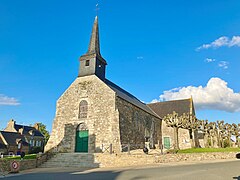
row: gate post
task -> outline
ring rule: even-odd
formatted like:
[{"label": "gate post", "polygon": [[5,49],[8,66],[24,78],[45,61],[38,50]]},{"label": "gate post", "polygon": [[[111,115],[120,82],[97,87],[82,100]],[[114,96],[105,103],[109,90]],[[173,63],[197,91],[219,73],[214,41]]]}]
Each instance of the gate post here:
[{"label": "gate post", "polygon": [[130,144],[129,142],[127,148],[128,146],[128,155],[130,155]]},{"label": "gate post", "polygon": [[112,154],[113,153],[112,144],[110,144],[110,154]]}]

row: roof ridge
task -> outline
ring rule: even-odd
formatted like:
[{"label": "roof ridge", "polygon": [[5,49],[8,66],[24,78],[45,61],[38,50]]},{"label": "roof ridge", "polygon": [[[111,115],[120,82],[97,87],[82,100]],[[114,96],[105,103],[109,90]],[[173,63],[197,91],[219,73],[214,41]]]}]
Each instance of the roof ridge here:
[{"label": "roof ridge", "polygon": [[188,99],[179,99],[166,101],[161,101],[150,103],[147,104],[152,104],[163,103],[168,102],[181,101],[191,100],[191,98],[186,98]]}]

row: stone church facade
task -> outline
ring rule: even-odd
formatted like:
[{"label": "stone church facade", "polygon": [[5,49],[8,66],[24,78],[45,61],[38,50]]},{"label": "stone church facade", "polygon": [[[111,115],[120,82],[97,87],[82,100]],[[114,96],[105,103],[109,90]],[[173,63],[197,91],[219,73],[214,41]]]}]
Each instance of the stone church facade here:
[{"label": "stone church facade", "polygon": [[144,145],[145,141],[148,141],[152,147],[157,144],[161,144],[162,139],[161,130],[161,118],[150,108],[135,97],[107,79],[105,76],[105,71],[107,63],[100,53],[98,22],[98,20],[96,16],[93,27],[90,42],[87,53],[80,57],[80,65],[78,77],[75,80],[57,101],[56,112],[55,118],[53,124],[51,136],[45,148],[45,151],[56,150],[59,152],[86,152],[91,153],[104,151],[103,147],[107,147],[111,144],[113,152],[119,152],[123,151],[123,146],[129,144],[141,147]]}]

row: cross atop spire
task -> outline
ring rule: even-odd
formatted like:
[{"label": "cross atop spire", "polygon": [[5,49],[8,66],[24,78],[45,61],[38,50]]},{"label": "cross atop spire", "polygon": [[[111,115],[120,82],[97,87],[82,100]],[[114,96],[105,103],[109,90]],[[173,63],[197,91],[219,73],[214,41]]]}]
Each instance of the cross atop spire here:
[{"label": "cross atop spire", "polygon": [[95,19],[92,30],[91,38],[90,41],[87,54],[93,54],[100,55],[100,50],[99,35],[98,20],[98,16],[96,16]]}]

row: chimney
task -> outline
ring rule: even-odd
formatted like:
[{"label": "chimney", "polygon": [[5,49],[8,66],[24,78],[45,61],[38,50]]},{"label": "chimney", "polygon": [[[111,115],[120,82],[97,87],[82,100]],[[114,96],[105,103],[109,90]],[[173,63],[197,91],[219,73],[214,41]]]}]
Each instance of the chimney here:
[{"label": "chimney", "polygon": [[5,131],[12,132],[16,132],[14,125],[15,127],[15,122],[12,118],[8,123],[7,127],[3,130]]},{"label": "chimney", "polygon": [[21,128],[17,131],[22,135],[23,133],[23,128]]},{"label": "chimney", "polygon": [[37,130],[39,130],[39,123],[35,123],[33,127]]}]

